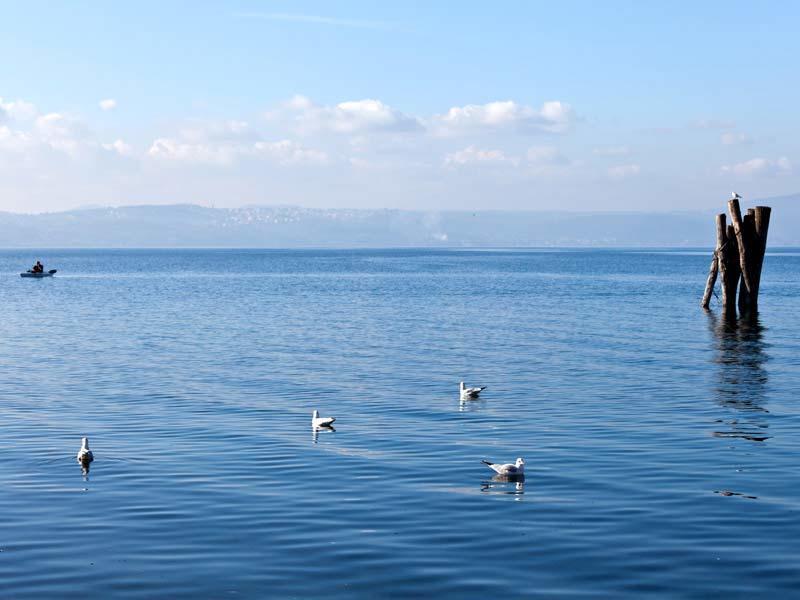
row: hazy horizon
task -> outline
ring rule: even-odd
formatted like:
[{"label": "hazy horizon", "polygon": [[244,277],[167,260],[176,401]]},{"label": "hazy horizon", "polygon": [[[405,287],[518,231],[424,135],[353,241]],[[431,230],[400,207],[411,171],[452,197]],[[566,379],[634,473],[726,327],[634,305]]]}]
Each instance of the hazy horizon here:
[{"label": "hazy horizon", "polygon": [[[723,209],[725,203],[721,201],[716,210],[673,211],[669,212],[622,211],[614,212],[538,210],[421,210],[374,208],[318,208],[287,205],[234,208],[214,208],[195,204],[143,205],[86,208],[79,210],[33,214],[0,212],[0,238],[4,247],[30,248],[57,247],[131,248],[172,247],[272,248],[503,247],[711,247],[715,242],[714,213]],[[762,200],[774,209],[769,241],[771,246],[800,246],[800,194]],[[754,204],[743,203],[745,210]]]},{"label": "hazy horizon", "polygon": [[[442,209],[412,208],[405,208],[398,206],[362,207],[344,205],[323,207],[292,203],[267,202],[244,204],[236,206],[218,206],[212,203],[187,202],[169,202],[159,203],[137,202],[113,204],[92,203],[72,206],[61,209],[36,211],[12,210],[0,210],[0,212],[23,216],[33,216],[71,212],[141,207],[162,208],[188,206],[209,209],[240,210],[263,208],[268,209],[295,208],[305,210],[366,211],[402,211],[422,213],[471,212],[489,213],[495,212],[543,213],[573,214],[624,215],[628,214],[647,215],[656,215],[712,213],[724,212],[726,198],[721,198],[715,206],[693,208],[675,209],[668,207],[655,206],[650,209],[636,208],[627,209],[577,208],[529,208],[525,207],[517,209],[501,208],[486,208],[472,209],[455,207]],[[800,208],[800,193],[767,198],[759,198],[745,202],[748,206],[771,202],[788,200],[796,203]]]}]

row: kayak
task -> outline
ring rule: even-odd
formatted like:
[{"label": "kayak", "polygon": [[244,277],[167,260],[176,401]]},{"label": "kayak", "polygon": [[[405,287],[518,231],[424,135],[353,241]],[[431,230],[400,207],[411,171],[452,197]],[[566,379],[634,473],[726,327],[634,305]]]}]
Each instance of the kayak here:
[{"label": "kayak", "polygon": [[47,272],[36,273],[29,271],[20,274],[21,277],[26,278],[36,278],[51,277],[58,271],[54,269]]}]

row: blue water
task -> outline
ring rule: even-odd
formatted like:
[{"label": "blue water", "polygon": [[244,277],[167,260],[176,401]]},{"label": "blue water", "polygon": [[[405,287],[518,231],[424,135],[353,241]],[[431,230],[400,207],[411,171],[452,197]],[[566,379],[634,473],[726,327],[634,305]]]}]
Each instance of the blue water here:
[{"label": "blue water", "polygon": [[[726,323],[698,308],[707,270],[708,252],[546,251],[0,251],[0,443],[0,596],[7,598],[351,598],[356,597],[735,598],[800,596],[800,256],[795,252],[775,252],[766,257],[759,322]],[[494,481],[480,460],[511,461],[526,458],[524,483]],[[60,272],[50,280],[21,279],[17,274],[37,258]],[[83,435],[89,436],[96,459],[85,477],[74,458]],[[335,432],[311,433],[312,409],[337,417]],[[479,401],[459,402],[458,381],[489,386]]]}]

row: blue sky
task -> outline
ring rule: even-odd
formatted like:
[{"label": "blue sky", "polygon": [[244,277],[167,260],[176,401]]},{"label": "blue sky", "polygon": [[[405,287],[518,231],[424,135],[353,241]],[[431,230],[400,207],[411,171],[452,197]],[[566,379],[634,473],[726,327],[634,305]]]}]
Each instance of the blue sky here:
[{"label": "blue sky", "polygon": [[800,100],[796,61],[800,48],[796,32],[800,8],[796,3],[692,2],[647,3],[639,2],[284,2],[263,0],[230,2],[51,2],[0,3],[0,210],[39,212],[92,204],[193,202],[220,206],[291,203],[322,207],[493,208],[600,210],[688,209],[718,207],[733,188],[749,198],[800,192],[800,129],[796,115]]}]

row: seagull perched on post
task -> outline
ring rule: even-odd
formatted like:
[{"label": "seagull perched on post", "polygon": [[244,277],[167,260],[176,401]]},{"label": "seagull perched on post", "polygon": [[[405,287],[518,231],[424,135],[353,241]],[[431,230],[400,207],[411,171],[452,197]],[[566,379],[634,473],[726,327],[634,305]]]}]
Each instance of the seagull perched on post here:
[{"label": "seagull perched on post", "polygon": [[86,466],[93,461],[93,453],[89,448],[88,441],[88,437],[83,437],[80,449],[76,456],[76,460],[84,466]]},{"label": "seagull perched on post", "polygon": [[515,463],[498,464],[483,460],[481,462],[486,465],[500,475],[507,476],[515,476],[524,475],[524,465],[525,463],[523,458],[517,458]]},{"label": "seagull perched on post", "polygon": [[731,194],[731,199],[736,200],[740,200],[741,198],[742,197],[738,194],[739,193],[733,192]]},{"label": "seagull perched on post", "polygon": [[316,428],[317,427],[329,427],[333,424],[336,419],[332,417],[319,417],[319,413],[318,410],[314,410],[312,414],[312,426]]},{"label": "seagull perched on post", "polygon": [[487,388],[485,386],[477,387],[473,387],[467,388],[462,380],[460,383],[460,395],[461,399],[471,399],[478,398],[480,392]]}]

